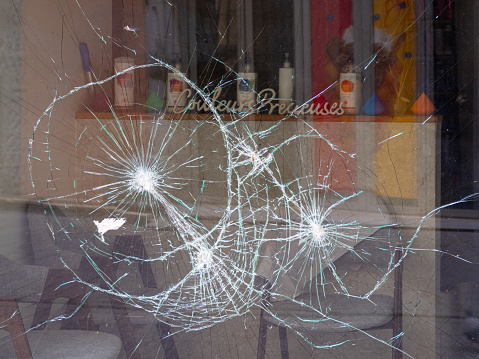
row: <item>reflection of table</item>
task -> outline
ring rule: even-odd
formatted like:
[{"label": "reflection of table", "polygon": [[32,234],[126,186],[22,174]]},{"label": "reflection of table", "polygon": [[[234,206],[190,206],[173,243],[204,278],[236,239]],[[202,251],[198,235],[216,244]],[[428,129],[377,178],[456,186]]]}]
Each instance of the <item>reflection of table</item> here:
[{"label": "reflection of table", "polygon": [[[309,277],[301,276],[299,282],[297,278],[293,278],[284,271],[278,271],[282,265],[275,256],[281,246],[285,245],[285,243],[272,238],[264,243],[261,251],[262,255],[258,263],[256,270],[256,274],[260,275],[275,285],[272,291],[280,295],[277,299],[281,299],[293,298],[301,292],[305,283],[320,274],[320,271],[326,269],[330,264],[326,261],[322,262],[322,266],[316,265],[312,265],[306,272]],[[377,213],[369,212],[360,212],[357,214],[343,209],[335,211],[331,216],[331,220],[338,224],[357,223],[359,230],[357,235],[352,235],[356,237],[355,247],[366,238],[368,238],[380,228],[392,224],[384,214],[378,211]],[[330,258],[333,263],[349,251],[346,247],[338,246],[332,250]],[[298,252],[300,243],[291,243],[289,257],[293,257]],[[295,259],[299,266],[309,259],[303,256]],[[383,247],[385,243],[377,244]]]}]

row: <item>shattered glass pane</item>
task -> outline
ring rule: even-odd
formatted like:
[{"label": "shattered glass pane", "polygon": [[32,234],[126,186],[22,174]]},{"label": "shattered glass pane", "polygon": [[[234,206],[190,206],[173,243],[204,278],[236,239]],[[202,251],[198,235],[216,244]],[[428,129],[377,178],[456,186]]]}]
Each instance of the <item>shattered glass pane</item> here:
[{"label": "shattered glass pane", "polygon": [[51,358],[221,358],[310,357],[381,358],[478,357],[479,316],[476,271],[479,260],[476,242],[478,117],[477,3],[464,0],[339,0],[305,1],[174,0],[48,1],[0,1],[1,226],[0,358],[46,357]]}]

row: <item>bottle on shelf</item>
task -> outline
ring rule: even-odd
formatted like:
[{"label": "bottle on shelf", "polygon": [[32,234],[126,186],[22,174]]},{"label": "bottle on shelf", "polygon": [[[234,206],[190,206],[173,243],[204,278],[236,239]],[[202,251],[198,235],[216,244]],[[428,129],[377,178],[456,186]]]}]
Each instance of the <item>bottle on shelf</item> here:
[{"label": "bottle on shelf", "polygon": [[116,76],[114,82],[114,93],[115,105],[116,107],[125,108],[134,107],[134,74],[133,70],[127,71],[126,70],[134,66],[134,59],[127,57],[119,57],[114,59],[114,68]]},{"label": "bottle on shelf", "polygon": [[289,53],[285,53],[285,61],[282,68],[279,69],[279,91],[278,95],[281,108],[285,109],[291,104],[293,96],[294,82],[294,70],[291,66],[289,59]]},{"label": "bottle on shelf", "polygon": [[185,82],[186,73],[182,72],[182,68],[181,63],[179,59],[179,55],[176,53],[175,68],[181,73],[173,72],[169,72],[167,80],[167,106],[166,111],[168,112],[181,113],[185,108],[187,103],[187,99],[184,93],[187,88],[186,80]]},{"label": "bottle on shelf", "polygon": [[247,53],[244,62],[244,72],[238,72],[237,91],[237,105],[240,111],[247,110],[255,105],[257,96],[256,91],[257,73],[253,72],[250,59]]},{"label": "bottle on shelf", "polygon": [[340,74],[339,85],[340,83],[340,101],[345,114],[358,114],[361,98],[361,74],[356,72],[355,72],[352,60],[352,58],[343,68]]}]

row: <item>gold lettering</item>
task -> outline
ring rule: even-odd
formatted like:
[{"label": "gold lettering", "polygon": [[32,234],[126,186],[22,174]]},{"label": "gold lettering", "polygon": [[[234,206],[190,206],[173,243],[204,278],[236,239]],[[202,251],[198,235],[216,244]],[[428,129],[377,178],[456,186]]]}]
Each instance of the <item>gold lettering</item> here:
[{"label": "gold lettering", "polygon": [[[243,103],[241,107],[237,106],[237,101],[220,100],[222,92],[222,87],[218,87],[211,95],[211,104],[200,97],[196,101],[192,98],[192,91],[189,89],[185,89],[178,98],[173,109],[173,113],[180,114],[186,111],[206,111],[204,112],[215,111],[225,113],[237,112],[250,113],[255,110],[258,114],[262,109],[266,109],[270,115],[277,109],[280,115],[303,115],[307,114],[312,115],[343,115],[344,111],[343,107],[344,103],[333,103],[330,105],[327,101],[323,104],[317,103],[306,103],[302,105],[297,105],[293,102],[287,103],[280,103],[276,97],[277,93],[274,89],[268,88],[259,92],[256,99]],[[190,99],[186,107],[177,105],[186,99]]]}]

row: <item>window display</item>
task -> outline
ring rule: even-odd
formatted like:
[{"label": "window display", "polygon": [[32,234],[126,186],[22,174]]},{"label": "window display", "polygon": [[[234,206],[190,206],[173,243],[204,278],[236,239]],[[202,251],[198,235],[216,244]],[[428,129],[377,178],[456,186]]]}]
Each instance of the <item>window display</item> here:
[{"label": "window display", "polygon": [[[22,358],[39,349],[73,357],[81,355],[75,346],[107,358],[200,358],[330,357],[379,358],[472,357],[477,354],[477,251],[475,247],[477,194],[477,42],[477,5],[471,0],[332,0],[310,1],[278,0],[176,0],[46,1],[18,0],[0,6],[1,120],[2,232],[0,314],[7,330],[0,344],[0,355]],[[106,340],[91,341],[92,332]]]}]

